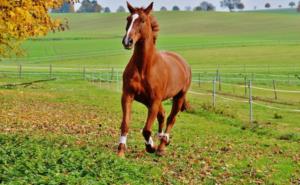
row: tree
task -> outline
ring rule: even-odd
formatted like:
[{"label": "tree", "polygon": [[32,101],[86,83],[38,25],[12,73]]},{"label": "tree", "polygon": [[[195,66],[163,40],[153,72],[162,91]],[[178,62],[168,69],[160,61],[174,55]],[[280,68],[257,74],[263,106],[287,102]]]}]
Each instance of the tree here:
[{"label": "tree", "polygon": [[242,10],[245,8],[244,4],[242,3],[240,3],[237,5],[237,9]]},{"label": "tree", "polygon": [[54,9],[53,8],[51,12],[54,13],[74,13],[75,11],[74,6],[73,4],[66,1],[65,0],[63,4],[60,8]]},{"label": "tree", "polygon": [[167,8],[163,6],[162,6],[160,10],[161,11],[167,11]]},{"label": "tree", "polygon": [[110,13],[111,11],[109,7],[105,7],[104,9],[104,13]]},{"label": "tree", "polygon": [[300,2],[299,0],[297,8],[297,12],[300,12]]},{"label": "tree", "polygon": [[31,37],[41,36],[45,35],[50,31],[60,30],[64,30],[68,27],[67,22],[62,22],[61,20],[50,17],[49,12],[50,9],[58,9],[64,2],[64,0],[21,0],[0,0],[0,57],[8,57],[16,55],[20,55],[24,53],[20,46],[22,42]]},{"label": "tree", "polygon": [[202,11],[202,7],[200,6],[196,6],[194,9],[194,11]]},{"label": "tree", "polygon": [[293,1],[289,3],[289,6],[292,8],[296,5],[295,2],[293,2]]},{"label": "tree", "polygon": [[176,6],[173,6],[172,10],[175,11],[180,11],[180,8],[179,7],[175,5]]},{"label": "tree", "polygon": [[237,9],[237,5],[242,2],[240,1],[242,0],[223,0],[219,3],[221,3],[221,7],[226,8],[230,9],[228,10],[232,12],[236,7]]},{"label": "tree", "polygon": [[215,9],[214,5],[205,1],[204,1],[200,4],[201,10],[206,11],[214,11]]},{"label": "tree", "polygon": [[123,6],[119,6],[117,10],[117,12],[125,12],[126,11],[124,7]]},{"label": "tree", "polygon": [[282,5],[278,5],[278,8],[282,8]]},{"label": "tree", "polygon": [[96,0],[91,1],[89,0],[83,0],[80,7],[78,11],[79,13],[86,12],[101,12],[102,8],[98,3]]},{"label": "tree", "polygon": [[265,6],[265,8],[270,8],[271,6],[271,4],[270,3],[266,3]]}]

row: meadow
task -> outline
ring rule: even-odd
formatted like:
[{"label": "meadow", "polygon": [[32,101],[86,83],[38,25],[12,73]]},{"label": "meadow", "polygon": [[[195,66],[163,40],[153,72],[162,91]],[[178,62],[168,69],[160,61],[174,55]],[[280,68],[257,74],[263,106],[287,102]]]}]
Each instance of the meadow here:
[{"label": "meadow", "polygon": [[[193,110],[180,114],[171,135],[172,144],[168,147],[166,156],[160,157],[145,153],[143,137],[140,132],[146,119],[146,109],[136,102],[133,107],[133,118],[128,139],[128,150],[126,159],[119,159],[115,156],[121,118],[120,96],[121,82],[121,74],[132,52],[122,49],[121,39],[125,31],[126,14],[55,14],[54,17],[67,18],[70,30],[62,32],[50,33],[47,37],[34,38],[24,43],[27,55],[19,58],[3,59],[0,63],[0,183],[7,184],[300,184],[300,113],[291,110],[300,110],[300,94],[281,91],[277,92],[278,99],[274,99],[274,92],[263,90],[273,88],[273,80],[276,80],[276,89],[299,92],[300,88],[300,54],[299,15],[288,11],[268,11],[264,12],[213,13],[191,12],[155,12],[161,28],[157,47],[162,50],[176,51],[186,58],[193,70],[193,83],[189,97]],[[264,106],[254,105],[254,121],[249,124],[249,104],[247,103],[249,92],[245,93],[244,82],[245,78],[252,81],[253,86],[258,88],[252,90],[254,101]],[[212,82],[217,72],[222,80],[221,86],[217,83],[217,106],[212,108]],[[56,80],[28,85],[13,85],[48,78]],[[163,103],[169,113],[171,106],[171,101]],[[153,129],[153,133],[157,132],[156,124]],[[20,76],[20,65],[23,71]],[[274,109],[265,106],[280,108]]]}]

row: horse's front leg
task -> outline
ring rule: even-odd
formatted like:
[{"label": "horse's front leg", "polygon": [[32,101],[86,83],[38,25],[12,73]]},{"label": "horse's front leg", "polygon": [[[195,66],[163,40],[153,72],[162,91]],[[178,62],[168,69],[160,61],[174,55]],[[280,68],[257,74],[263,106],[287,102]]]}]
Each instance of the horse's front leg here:
[{"label": "horse's front leg", "polygon": [[131,114],[131,106],[134,98],[133,95],[123,93],[122,98],[122,102],[121,100],[122,106],[123,116],[121,126],[121,134],[118,149],[118,156],[123,157],[125,156],[126,145],[128,130],[129,132],[129,125]]},{"label": "horse's front leg", "polygon": [[151,132],[153,124],[156,118],[159,111],[159,107],[161,103],[161,101],[154,101],[148,108],[148,115],[145,127],[143,129],[143,135],[145,139],[146,143],[145,142],[146,147],[146,151],[150,153],[154,153],[155,152],[157,147],[154,144],[153,140],[151,136]]}]

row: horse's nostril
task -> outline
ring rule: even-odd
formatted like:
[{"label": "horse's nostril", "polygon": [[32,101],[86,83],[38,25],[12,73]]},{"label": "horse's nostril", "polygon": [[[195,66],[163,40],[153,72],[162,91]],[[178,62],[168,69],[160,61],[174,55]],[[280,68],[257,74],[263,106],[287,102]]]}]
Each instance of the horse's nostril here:
[{"label": "horse's nostril", "polygon": [[132,45],[133,43],[133,39],[130,38],[128,43],[130,44],[128,45]]}]

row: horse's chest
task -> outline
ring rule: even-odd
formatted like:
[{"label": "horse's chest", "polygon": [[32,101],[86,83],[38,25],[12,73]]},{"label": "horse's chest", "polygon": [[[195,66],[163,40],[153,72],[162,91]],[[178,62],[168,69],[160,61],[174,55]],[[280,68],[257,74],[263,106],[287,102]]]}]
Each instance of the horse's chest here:
[{"label": "horse's chest", "polygon": [[138,75],[133,75],[132,77],[128,79],[126,83],[128,84],[125,84],[129,87],[128,88],[136,94],[140,94],[144,92],[145,88],[144,86],[146,85],[143,83],[143,79]]}]

